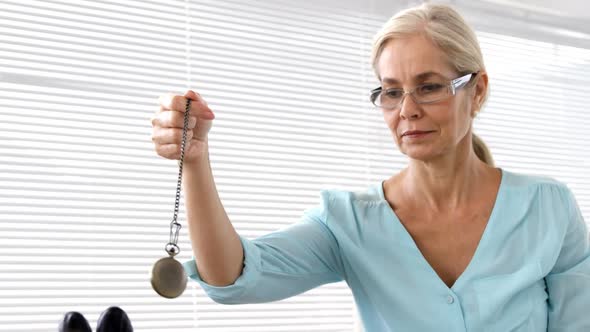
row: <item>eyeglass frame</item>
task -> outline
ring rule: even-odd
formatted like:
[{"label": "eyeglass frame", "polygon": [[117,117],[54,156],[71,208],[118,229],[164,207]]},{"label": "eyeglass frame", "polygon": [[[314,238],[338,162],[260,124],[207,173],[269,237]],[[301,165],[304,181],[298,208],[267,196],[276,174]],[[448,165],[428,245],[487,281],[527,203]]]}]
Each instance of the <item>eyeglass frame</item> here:
[{"label": "eyeglass frame", "polygon": [[[456,95],[456,90],[466,86],[473,78],[479,74],[479,70],[478,72],[472,72],[451,80],[449,84],[443,85],[446,87],[451,89],[451,93],[448,97]],[[418,104],[430,104],[442,101],[446,98],[428,102],[420,102],[415,99],[414,93],[418,88],[423,86],[425,84],[420,84],[415,87],[409,91],[404,91],[399,103],[392,107],[384,109],[392,110],[396,109],[402,105],[405,99],[406,95],[410,95],[414,101]],[[374,106],[378,108],[382,109],[385,107],[374,104],[377,97],[373,98],[376,92],[380,92],[376,96],[383,92],[383,87],[378,87],[370,91],[369,97],[371,102]],[[402,88],[397,90],[403,90]],[[387,89],[386,91],[391,89]]]}]

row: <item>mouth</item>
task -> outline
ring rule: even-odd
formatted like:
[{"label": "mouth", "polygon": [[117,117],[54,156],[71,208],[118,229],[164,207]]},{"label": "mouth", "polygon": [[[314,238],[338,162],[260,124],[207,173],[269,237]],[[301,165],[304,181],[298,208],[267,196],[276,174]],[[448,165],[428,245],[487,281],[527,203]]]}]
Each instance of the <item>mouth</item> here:
[{"label": "mouth", "polygon": [[402,135],[402,137],[415,138],[419,138],[424,137],[434,132],[435,131],[427,131],[425,132],[414,132]]}]

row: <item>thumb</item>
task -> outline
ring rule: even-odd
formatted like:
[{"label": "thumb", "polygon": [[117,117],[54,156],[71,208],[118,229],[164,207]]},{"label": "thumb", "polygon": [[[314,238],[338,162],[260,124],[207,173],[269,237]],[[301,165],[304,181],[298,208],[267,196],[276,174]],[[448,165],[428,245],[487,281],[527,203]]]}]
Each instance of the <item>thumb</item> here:
[{"label": "thumb", "polygon": [[193,129],[193,139],[195,139],[201,141],[206,141],[208,137],[208,134],[212,128],[213,122],[214,121],[210,120],[199,118],[197,126]]},{"label": "thumb", "polygon": [[201,97],[201,95],[189,89],[184,95],[184,97],[190,100],[200,104],[207,108],[203,111],[202,115],[203,114],[205,120],[212,120],[216,117],[212,111],[208,106],[207,102]]},{"label": "thumb", "polygon": [[188,91],[184,94],[184,98],[185,97],[192,100],[198,100],[199,98],[199,96],[192,90],[186,90]]},{"label": "thumb", "polygon": [[208,137],[208,134],[212,127],[213,119],[215,118],[214,115],[200,95],[192,90],[188,90],[184,95],[185,98],[196,101],[200,103],[204,104],[208,111],[206,112],[204,117],[200,117],[198,118],[196,127],[193,130],[193,139],[201,141],[206,141]]}]

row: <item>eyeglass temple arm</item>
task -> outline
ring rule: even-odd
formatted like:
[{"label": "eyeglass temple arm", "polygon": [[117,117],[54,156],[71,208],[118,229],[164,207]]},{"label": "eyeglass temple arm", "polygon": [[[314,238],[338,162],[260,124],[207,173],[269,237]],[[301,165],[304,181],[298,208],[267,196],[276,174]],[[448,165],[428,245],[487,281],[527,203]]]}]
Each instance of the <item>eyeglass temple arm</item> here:
[{"label": "eyeglass temple arm", "polygon": [[451,81],[451,84],[454,94],[456,89],[460,88],[468,83],[477,73],[472,73],[465,75],[456,79]]}]

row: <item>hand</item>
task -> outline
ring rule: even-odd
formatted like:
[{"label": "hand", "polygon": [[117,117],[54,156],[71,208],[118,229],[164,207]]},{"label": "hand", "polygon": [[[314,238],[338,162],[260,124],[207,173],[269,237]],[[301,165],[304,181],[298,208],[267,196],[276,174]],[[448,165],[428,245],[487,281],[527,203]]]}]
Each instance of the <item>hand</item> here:
[{"label": "hand", "polygon": [[190,162],[198,160],[206,156],[208,145],[208,133],[212,126],[212,121],[215,117],[213,113],[201,96],[189,89],[184,96],[169,94],[163,95],[159,97],[160,110],[151,118],[152,129],[152,140],[154,143],[157,154],[165,158],[175,160],[179,160],[181,155],[182,135],[184,124],[184,116],[187,98],[191,100],[189,115],[189,121],[187,130],[184,157],[184,162]]}]

